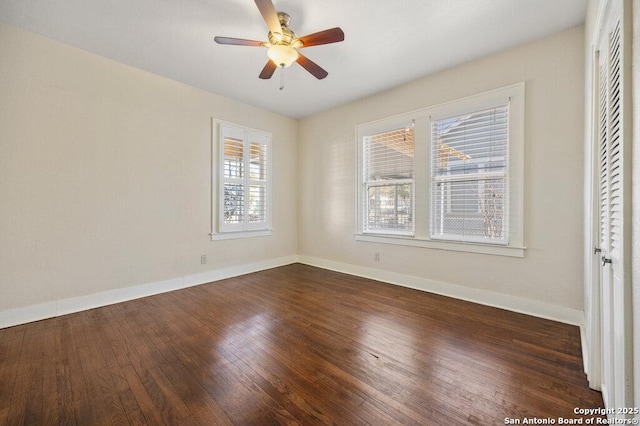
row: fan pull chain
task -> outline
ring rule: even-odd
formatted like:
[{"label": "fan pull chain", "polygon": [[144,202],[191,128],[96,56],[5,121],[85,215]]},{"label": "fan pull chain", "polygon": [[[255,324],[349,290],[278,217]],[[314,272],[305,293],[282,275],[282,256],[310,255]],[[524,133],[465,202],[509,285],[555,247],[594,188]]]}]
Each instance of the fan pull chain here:
[{"label": "fan pull chain", "polygon": [[280,85],[279,90],[283,90],[284,88],[284,64],[281,65],[280,78]]}]

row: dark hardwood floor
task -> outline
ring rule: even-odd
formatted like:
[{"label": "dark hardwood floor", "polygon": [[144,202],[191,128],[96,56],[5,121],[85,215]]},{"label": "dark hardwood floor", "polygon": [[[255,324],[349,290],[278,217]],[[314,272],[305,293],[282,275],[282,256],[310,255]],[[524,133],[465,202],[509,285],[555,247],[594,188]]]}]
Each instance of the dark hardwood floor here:
[{"label": "dark hardwood floor", "polygon": [[289,424],[456,425],[460,424],[503,425],[506,418],[581,418],[573,413],[574,408],[603,407],[600,393],[589,390],[582,368],[579,331],[577,327],[297,264],[231,279],[43,321],[0,330],[0,425],[198,424]]}]

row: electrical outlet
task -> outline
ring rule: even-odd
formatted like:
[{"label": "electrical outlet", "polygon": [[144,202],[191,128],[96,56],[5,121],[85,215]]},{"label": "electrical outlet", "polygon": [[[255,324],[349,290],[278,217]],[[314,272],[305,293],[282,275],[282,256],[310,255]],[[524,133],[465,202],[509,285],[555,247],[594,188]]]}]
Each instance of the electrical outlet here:
[{"label": "electrical outlet", "polygon": [[201,255],[200,262],[201,260],[201,264],[206,264],[207,262],[207,256],[205,255]]},{"label": "electrical outlet", "polygon": [[379,252],[375,252],[374,255],[374,261],[380,261],[380,254]]}]

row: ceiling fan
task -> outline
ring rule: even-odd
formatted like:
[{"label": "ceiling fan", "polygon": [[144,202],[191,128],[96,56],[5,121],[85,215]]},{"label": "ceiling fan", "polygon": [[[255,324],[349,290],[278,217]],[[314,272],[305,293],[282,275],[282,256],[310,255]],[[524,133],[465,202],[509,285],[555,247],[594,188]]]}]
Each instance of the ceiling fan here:
[{"label": "ceiling fan", "polygon": [[301,37],[297,37],[295,33],[288,27],[291,19],[289,15],[283,12],[277,12],[271,0],[254,0],[269,29],[268,42],[217,36],[213,39],[219,44],[261,47],[267,48],[267,54],[270,59],[258,77],[262,79],[270,79],[274,73],[277,67],[285,68],[296,62],[318,79],[327,78],[328,72],[299,52],[297,49],[344,41],[344,32],[338,27],[329,29]]}]

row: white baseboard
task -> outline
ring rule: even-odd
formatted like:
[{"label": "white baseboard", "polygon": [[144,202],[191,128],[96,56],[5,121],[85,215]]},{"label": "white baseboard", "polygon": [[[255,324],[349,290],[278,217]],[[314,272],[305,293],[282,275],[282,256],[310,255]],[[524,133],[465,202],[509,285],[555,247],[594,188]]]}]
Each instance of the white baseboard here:
[{"label": "white baseboard", "polygon": [[584,317],[582,311],[515,296],[484,290],[466,287],[413,276],[371,268],[354,265],[302,255],[298,257],[298,262],[312,266],[371,279],[463,300],[547,319],[578,326],[582,329]]},{"label": "white baseboard", "polygon": [[0,312],[0,329],[26,323],[64,315],[158,294],[233,277],[290,264],[297,262],[297,256],[291,256],[221,269],[180,277],[159,282],[150,283],[92,294],[59,300]]},{"label": "white baseboard", "polygon": [[382,270],[358,266],[314,257],[293,255],[286,257],[210,271],[157,282],[49,302],[0,312],[0,328],[4,328],[122,302],[247,274],[299,262],[308,265],[438,294],[468,301],[574,325],[580,326],[583,349],[586,342],[583,330],[583,315],[581,311],[514,296],[456,285]]}]

